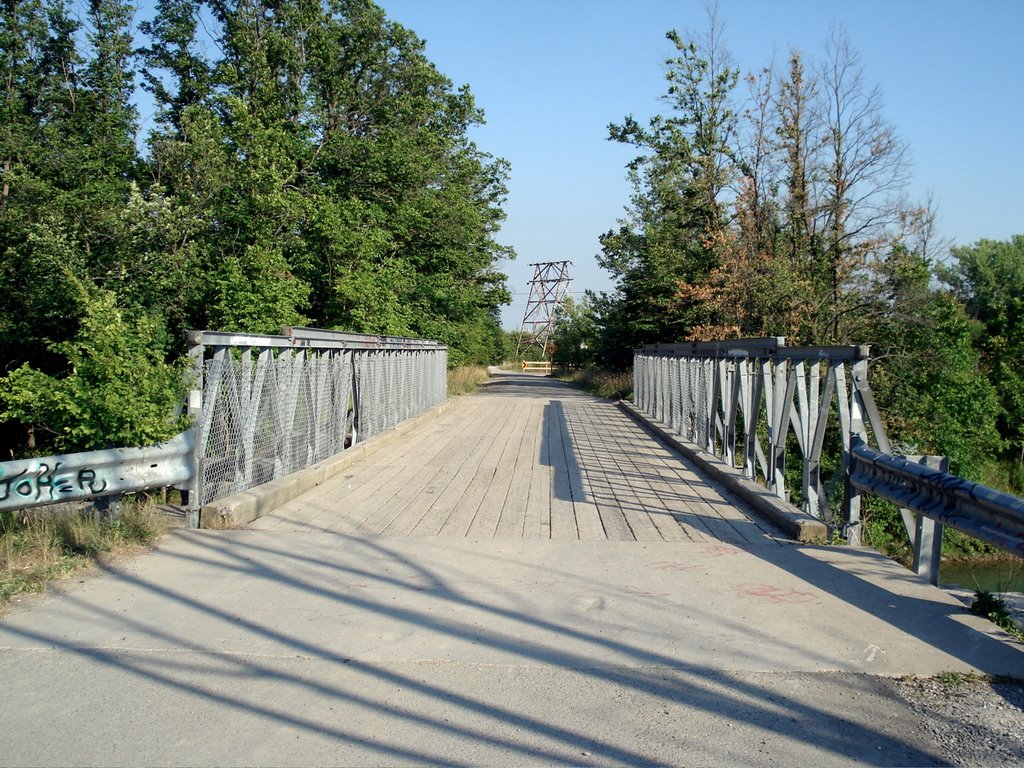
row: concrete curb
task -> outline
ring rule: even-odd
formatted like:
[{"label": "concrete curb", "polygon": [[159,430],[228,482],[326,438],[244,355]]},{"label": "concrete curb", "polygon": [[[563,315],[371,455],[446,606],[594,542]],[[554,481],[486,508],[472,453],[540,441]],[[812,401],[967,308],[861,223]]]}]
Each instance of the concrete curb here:
[{"label": "concrete curb", "polygon": [[442,403],[386,431],[322,461],[298,471],[247,490],[204,505],[199,512],[199,528],[218,529],[235,528],[249,523],[273,511],[280,506],[331,478],[355,462],[363,459],[420,424],[438,416],[450,408],[454,400],[448,399]]},{"label": "concrete curb", "polygon": [[650,432],[694,463],[700,470],[738,496],[756,512],[769,520],[789,535],[802,542],[813,543],[827,543],[829,536],[827,526],[821,521],[803,512],[756,483],[743,477],[741,471],[725,463],[671,432],[669,427],[651,418],[630,402],[618,401],[619,407]]}]

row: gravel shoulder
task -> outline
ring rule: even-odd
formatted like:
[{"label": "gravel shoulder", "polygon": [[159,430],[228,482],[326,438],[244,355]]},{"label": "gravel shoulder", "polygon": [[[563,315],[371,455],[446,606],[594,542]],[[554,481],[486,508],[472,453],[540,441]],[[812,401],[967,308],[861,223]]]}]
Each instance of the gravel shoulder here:
[{"label": "gravel shoulder", "polygon": [[[952,674],[928,678],[903,678],[895,682],[897,693],[908,703],[921,725],[923,732],[929,733],[942,750],[949,763],[956,766],[1024,766],[1024,679],[993,679]],[[1015,624],[1024,631],[1024,595],[1008,593],[1000,595],[1007,607]],[[970,607],[975,598],[974,591],[948,587],[946,591]]]},{"label": "gravel shoulder", "polygon": [[1024,680],[994,679],[956,675],[944,675],[930,678],[906,678],[895,681],[896,691],[908,704],[920,723],[922,732],[929,734],[940,747],[949,764],[957,766],[1024,766]]}]

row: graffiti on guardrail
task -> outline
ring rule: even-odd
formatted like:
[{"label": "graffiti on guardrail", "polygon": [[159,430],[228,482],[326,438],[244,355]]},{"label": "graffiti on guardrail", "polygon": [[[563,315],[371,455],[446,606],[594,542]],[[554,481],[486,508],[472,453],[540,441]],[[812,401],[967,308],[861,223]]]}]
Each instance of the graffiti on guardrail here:
[{"label": "graffiti on guardrail", "polygon": [[83,495],[98,495],[107,488],[107,481],[98,475],[97,471],[90,467],[73,468],[69,471],[61,472],[62,462],[57,461],[52,467],[45,462],[39,462],[37,467],[24,469],[11,476],[4,476],[3,468],[0,466],[0,502],[6,502],[14,496],[16,500],[37,503],[44,499],[55,502]]},{"label": "graffiti on guardrail", "polygon": [[125,494],[153,488],[180,487],[193,478],[194,431],[190,430],[161,444],[142,448],[114,448],[95,451],[4,462],[0,463],[0,511],[27,508],[62,502]]}]

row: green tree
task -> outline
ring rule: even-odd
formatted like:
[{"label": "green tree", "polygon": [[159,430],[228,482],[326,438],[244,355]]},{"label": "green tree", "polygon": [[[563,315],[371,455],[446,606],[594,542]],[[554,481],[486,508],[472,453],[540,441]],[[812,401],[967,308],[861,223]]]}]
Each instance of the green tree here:
[{"label": "green tree", "polygon": [[887,314],[878,313],[873,335],[877,340],[872,379],[891,439],[913,453],[949,456],[951,472],[976,480],[982,480],[987,464],[998,454],[1002,444],[996,421],[1000,411],[996,389],[985,374],[974,340],[975,331],[963,305],[952,294],[931,288],[932,270],[923,255],[897,245],[885,262],[879,294],[890,309]]},{"label": "green tree", "polygon": [[365,0],[308,1],[283,6],[252,0],[233,2],[210,2],[221,59],[208,62],[195,55],[193,15],[202,7],[173,1],[161,5],[156,20],[146,28],[153,39],[144,54],[154,69],[149,86],[162,103],[161,127],[153,142],[154,167],[162,184],[207,224],[197,239],[197,259],[214,278],[194,313],[206,322],[256,332],[299,322],[366,332],[434,336],[454,347],[453,359],[491,357],[480,345],[485,337],[498,345],[497,307],[509,298],[495,263],[512,254],[492,239],[501,221],[507,164],[480,152],[467,137],[467,128],[483,119],[467,88],[455,89],[423,55],[423,44],[412,32],[387,20],[380,8]]},{"label": "green tree", "polygon": [[665,99],[671,109],[669,116],[655,116],[646,128],[631,117],[609,128],[610,139],[633,145],[644,152],[627,166],[634,189],[629,218],[601,237],[602,252],[597,261],[616,278],[616,295],[611,299],[621,305],[621,311],[604,314],[605,320],[622,319],[626,327],[613,331],[629,348],[641,343],[697,337],[715,321],[708,311],[708,279],[720,264],[729,233],[723,193],[734,172],[734,135],[737,117],[729,101],[739,73],[730,65],[713,19],[710,32],[703,44],[670,31],[667,36],[676,48],[676,55],[667,60],[668,90]]},{"label": "green tree", "polygon": [[[497,308],[510,299],[498,264],[514,254],[493,239],[502,219],[508,164],[478,149],[467,133],[484,119],[467,86],[456,87],[424,56],[424,43],[369,0],[158,0],[155,19],[141,26],[147,44],[132,52],[132,9],[122,0],[88,0],[79,27],[62,0],[6,0],[0,7],[0,173],[0,289],[8,300],[0,310],[0,376],[7,373],[3,449],[24,447],[24,424],[62,445],[89,443],[109,428],[109,439],[143,435],[100,414],[85,385],[111,394],[115,390],[85,363],[93,353],[82,333],[105,314],[124,348],[109,339],[94,351],[139,356],[136,340],[147,336],[152,365],[137,366],[156,383],[163,374],[155,362],[181,353],[188,327],[276,333],[282,325],[311,324],[367,332],[431,336],[449,344],[451,362],[497,362],[505,348]],[[136,149],[135,79],[153,94],[159,111],[143,157]],[[165,387],[133,382],[162,409]],[[137,403],[129,409],[137,426],[151,422],[152,415]],[[32,393],[40,394],[39,412],[30,410]]]},{"label": "green tree", "polygon": [[127,316],[110,291],[91,290],[76,282],[83,311],[81,325],[75,339],[51,344],[52,352],[67,358],[69,373],[56,377],[25,364],[0,379],[0,419],[16,421],[27,430],[26,448],[33,451],[58,452],[86,451],[111,446],[145,446],[171,437],[184,427],[173,415],[184,393],[183,366],[166,364],[162,348],[153,345],[153,337],[162,335],[159,321],[145,315]]},{"label": "green tree", "polygon": [[40,0],[13,0],[0,5],[0,80],[3,90],[0,105],[0,150],[2,162],[2,185],[0,189],[0,292],[5,297],[0,314],[0,374],[27,360],[51,369],[61,363],[45,346],[44,338],[69,338],[74,330],[74,317],[69,317],[66,308],[74,303],[63,278],[65,267],[78,271],[82,257],[64,226],[65,215],[59,201],[74,189],[79,148],[75,139],[74,110],[82,91],[79,81],[81,59],[75,48],[76,23],[71,20],[63,3]]},{"label": "green tree", "polygon": [[956,263],[942,272],[942,277],[952,286],[955,293],[965,304],[968,314],[980,324],[976,341],[990,379],[996,386],[1001,407],[1000,430],[1006,439],[1016,447],[1017,462],[1024,462],[1024,235],[1015,235],[1008,241],[981,240],[973,245],[952,249]]},{"label": "green tree", "polygon": [[554,320],[553,339],[555,349],[551,360],[558,365],[574,368],[586,368],[594,363],[597,345],[598,326],[589,299],[585,297],[577,303],[570,296],[557,308]]}]

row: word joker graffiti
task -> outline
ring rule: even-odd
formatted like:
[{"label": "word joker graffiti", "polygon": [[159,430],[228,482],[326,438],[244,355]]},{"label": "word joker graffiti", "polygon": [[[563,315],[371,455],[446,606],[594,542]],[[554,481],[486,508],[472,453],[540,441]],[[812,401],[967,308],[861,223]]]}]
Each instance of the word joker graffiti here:
[{"label": "word joker graffiti", "polygon": [[98,476],[95,469],[87,467],[66,469],[61,473],[62,462],[57,462],[52,466],[41,461],[36,468],[23,470],[16,474],[5,476],[0,466],[0,504],[11,501],[39,502],[45,498],[54,501],[97,495],[103,492],[107,487],[107,481]]}]

